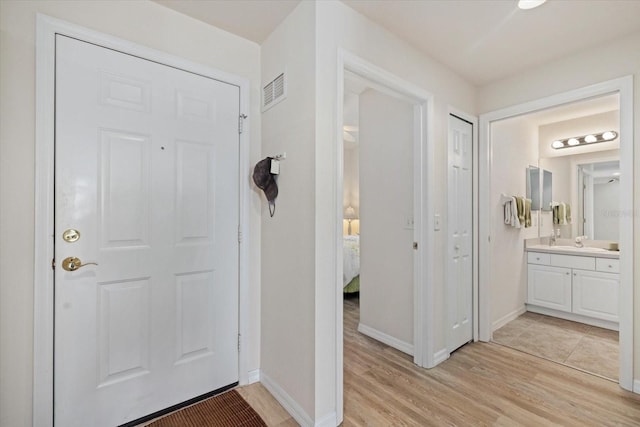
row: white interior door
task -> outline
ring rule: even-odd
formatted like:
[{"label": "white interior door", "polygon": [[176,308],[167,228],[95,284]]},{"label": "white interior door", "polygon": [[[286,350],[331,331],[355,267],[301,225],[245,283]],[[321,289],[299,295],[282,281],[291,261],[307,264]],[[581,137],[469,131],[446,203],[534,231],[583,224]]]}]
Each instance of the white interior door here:
[{"label": "white interior door", "polygon": [[473,203],[472,180],[472,137],[473,129],[471,124],[450,114],[449,119],[448,157],[448,263],[447,298],[447,350],[451,352],[468,342],[472,340],[472,321],[473,317],[472,306],[473,293],[472,236],[472,209]]},{"label": "white interior door", "polygon": [[[117,426],[238,381],[238,340],[239,87],[59,35],[56,40],[55,269],[55,424],[61,426]],[[64,259],[77,256],[83,265],[74,271],[63,270]],[[65,230],[77,230],[80,238],[71,242],[63,238]]]}]

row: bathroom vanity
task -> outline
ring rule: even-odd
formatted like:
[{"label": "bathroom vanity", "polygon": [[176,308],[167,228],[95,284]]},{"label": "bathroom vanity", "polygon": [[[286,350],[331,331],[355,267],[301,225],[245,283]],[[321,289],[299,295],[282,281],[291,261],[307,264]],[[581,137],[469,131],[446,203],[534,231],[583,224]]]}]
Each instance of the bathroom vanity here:
[{"label": "bathroom vanity", "polygon": [[562,318],[618,331],[619,291],[620,286],[619,273],[619,252],[593,247],[578,248],[571,246],[532,245],[526,248],[528,273],[527,307],[529,311]]}]

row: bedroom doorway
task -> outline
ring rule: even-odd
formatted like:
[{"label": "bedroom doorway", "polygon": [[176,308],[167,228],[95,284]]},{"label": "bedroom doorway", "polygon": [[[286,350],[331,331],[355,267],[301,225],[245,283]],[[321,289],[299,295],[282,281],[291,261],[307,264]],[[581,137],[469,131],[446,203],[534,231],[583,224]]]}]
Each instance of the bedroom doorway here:
[{"label": "bedroom doorway", "polygon": [[[431,368],[444,359],[433,349],[433,271],[434,237],[432,217],[434,185],[432,175],[434,166],[431,121],[433,110],[433,95],[368,62],[345,51],[339,52],[336,143],[337,149],[336,212],[336,369],[336,416],[338,423],[343,421],[343,403],[354,389],[349,382],[363,373],[357,355],[350,358],[348,345],[368,343],[385,348],[387,352],[422,367]],[[369,244],[377,238],[384,243],[376,245],[384,251],[386,245],[405,245],[398,251],[410,253],[402,262],[393,262],[390,257],[379,256],[373,267],[381,268],[386,265],[403,266],[402,279],[386,276],[387,294],[377,300],[378,305],[391,305],[401,296],[409,301],[409,307],[402,313],[392,310],[386,312],[400,315],[410,332],[398,337],[393,331],[380,333],[382,316],[372,326],[367,324],[367,303],[377,299],[367,297],[370,285],[368,277],[379,278],[366,273],[368,255],[373,256]],[[369,160],[366,153],[358,153],[358,209],[343,200],[345,164],[345,131],[354,136],[354,129],[343,116],[345,96],[354,82],[367,90],[367,101],[378,106],[373,107],[369,126],[365,122],[366,112],[360,109],[357,133],[360,149],[365,146],[368,132],[380,140],[377,153]],[[344,235],[348,233],[349,221],[353,232],[358,228],[362,259],[358,305],[346,306],[344,296],[343,253]],[[396,113],[389,107],[393,104],[401,106],[403,122],[400,132],[383,124]],[[376,226],[373,219],[377,216],[385,217],[391,226]],[[408,144],[398,145],[399,135],[406,131]],[[404,185],[397,183],[400,176],[408,176]],[[345,215],[350,205],[356,218]],[[402,158],[404,162],[400,172],[394,172]],[[392,199],[396,192],[401,194],[402,202]],[[394,293],[394,286],[404,287]],[[370,354],[361,346],[362,354]],[[348,342],[350,336],[358,338]],[[352,330],[347,331],[350,321]],[[364,178],[368,173],[372,178]]]},{"label": "bedroom doorway", "polygon": [[346,313],[348,303],[356,323],[357,332],[413,356],[414,235],[413,200],[413,104],[400,94],[381,88],[354,74],[345,75],[344,117],[343,136],[344,141],[343,220],[343,277]]}]

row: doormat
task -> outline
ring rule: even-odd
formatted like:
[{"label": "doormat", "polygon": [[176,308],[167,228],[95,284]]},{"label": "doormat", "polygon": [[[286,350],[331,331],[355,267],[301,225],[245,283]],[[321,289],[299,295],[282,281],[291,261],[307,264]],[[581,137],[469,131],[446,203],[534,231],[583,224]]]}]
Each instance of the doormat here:
[{"label": "doormat", "polygon": [[149,424],[148,427],[266,427],[265,423],[255,411],[234,389],[203,401],[165,416]]}]

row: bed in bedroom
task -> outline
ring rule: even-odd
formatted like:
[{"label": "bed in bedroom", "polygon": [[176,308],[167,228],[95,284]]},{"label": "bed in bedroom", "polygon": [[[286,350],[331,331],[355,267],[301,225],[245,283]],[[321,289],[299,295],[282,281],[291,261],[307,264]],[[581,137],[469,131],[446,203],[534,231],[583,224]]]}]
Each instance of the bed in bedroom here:
[{"label": "bed in bedroom", "polygon": [[353,294],[359,292],[360,288],[360,252],[359,235],[345,235],[343,239],[343,290],[344,294]]}]

